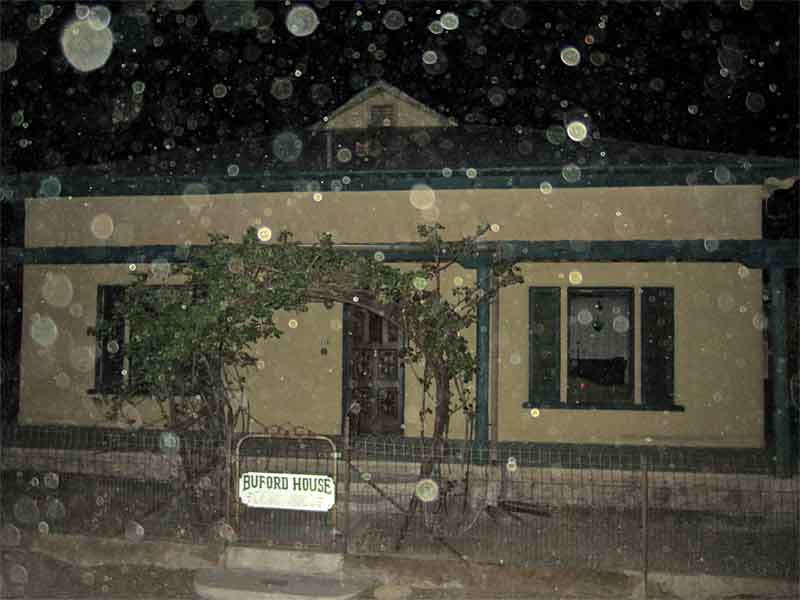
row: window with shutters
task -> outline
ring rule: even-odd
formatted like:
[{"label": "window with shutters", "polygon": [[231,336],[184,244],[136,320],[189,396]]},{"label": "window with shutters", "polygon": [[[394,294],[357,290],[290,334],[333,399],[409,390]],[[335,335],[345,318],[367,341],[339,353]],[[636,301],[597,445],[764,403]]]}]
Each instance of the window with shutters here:
[{"label": "window with shutters", "polygon": [[[127,349],[131,334],[129,323],[115,315],[115,308],[124,298],[126,286],[122,285],[98,285],[96,318],[98,326],[96,330],[100,329],[100,323],[111,323],[107,334],[98,338],[95,357],[95,387],[88,392],[98,394],[106,394],[120,391],[124,387],[136,387],[136,364],[131,364]],[[158,298],[175,298],[176,294],[184,295],[190,299],[201,298],[202,290],[184,285],[154,285],[149,288],[156,292]],[[147,393],[147,389],[141,388],[140,393]],[[157,311],[159,306],[153,306],[152,310]]]},{"label": "window with shutters", "polygon": [[[682,410],[674,401],[674,353],[675,345],[674,290],[668,287],[616,288],[590,288],[530,287],[529,293],[529,398],[526,407],[647,409],[662,410]],[[634,393],[637,359],[640,363],[641,395],[640,402]],[[640,307],[640,324],[633,321],[637,296]],[[566,333],[566,357],[562,363],[562,332]],[[638,327],[641,339],[638,358],[635,342]],[[562,315],[562,293],[566,295],[566,315]],[[566,381],[565,402],[562,402],[561,382]],[[562,378],[562,364],[566,366],[566,376]]]}]

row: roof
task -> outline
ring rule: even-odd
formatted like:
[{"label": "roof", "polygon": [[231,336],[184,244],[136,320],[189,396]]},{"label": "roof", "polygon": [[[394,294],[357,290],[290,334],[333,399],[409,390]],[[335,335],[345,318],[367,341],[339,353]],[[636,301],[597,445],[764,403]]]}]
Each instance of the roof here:
[{"label": "roof", "polygon": [[741,155],[657,146],[589,135],[581,142],[573,141],[563,132],[522,127],[506,128],[477,125],[457,125],[386,82],[378,81],[343,104],[332,115],[340,114],[380,93],[390,94],[408,104],[435,116],[444,125],[429,127],[392,127],[345,129],[321,129],[320,123],[308,129],[289,129],[264,137],[252,137],[233,142],[194,148],[179,148],[131,160],[2,178],[6,182],[26,180],[29,187],[36,187],[45,177],[58,177],[64,194],[83,195],[114,194],[170,194],[199,179],[214,193],[259,191],[310,190],[375,190],[406,189],[421,182],[436,188],[463,189],[467,188],[588,187],[766,184],[773,187],[790,186],[800,173],[798,159]]},{"label": "roof", "polygon": [[447,117],[436,111],[383,80],[378,80],[352,97],[322,120],[309,127],[310,130],[315,132],[326,128],[327,124],[338,116],[349,111],[377,95],[386,94],[394,97],[398,100],[430,116],[439,122],[440,126],[451,126],[457,123],[455,119]]}]

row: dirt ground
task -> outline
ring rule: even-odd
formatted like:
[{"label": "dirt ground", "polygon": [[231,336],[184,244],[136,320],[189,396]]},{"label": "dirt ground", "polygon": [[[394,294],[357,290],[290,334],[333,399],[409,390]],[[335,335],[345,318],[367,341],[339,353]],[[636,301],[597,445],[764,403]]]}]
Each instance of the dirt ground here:
[{"label": "dirt ground", "polygon": [[161,598],[192,597],[193,570],[180,570],[138,565],[107,565],[83,568],[34,552],[20,549],[1,551],[0,564],[5,587],[0,594],[4,598],[69,597],[91,596],[116,597],[157,596]]}]

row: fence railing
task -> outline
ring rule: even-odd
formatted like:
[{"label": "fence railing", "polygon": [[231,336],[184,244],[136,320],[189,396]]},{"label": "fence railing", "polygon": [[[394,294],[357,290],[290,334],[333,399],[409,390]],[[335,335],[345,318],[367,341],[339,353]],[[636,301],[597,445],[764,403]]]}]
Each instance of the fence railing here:
[{"label": "fence railing", "polygon": [[224,523],[224,495],[215,467],[223,453],[221,442],[198,435],[176,435],[161,431],[127,431],[20,427],[0,448],[0,545],[8,545],[21,536],[66,533],[207,543],[211,541],[342,549],[355,553],[404,553],[458,556],[517,565],[545,565],[797,578],[800,549],[800,477],[774,477],[767,452],[755,450],[607,447],[508,443],[492,448],[477,448],[455,442],[436,452],[427,439],[355,438],[347,449],[340,438],[334,445],[301,438],[251,440],[241,446],[242,469],[336,475],[336,512],[301,515],[293,511],[253,508],[241,509],[239,519]]}]

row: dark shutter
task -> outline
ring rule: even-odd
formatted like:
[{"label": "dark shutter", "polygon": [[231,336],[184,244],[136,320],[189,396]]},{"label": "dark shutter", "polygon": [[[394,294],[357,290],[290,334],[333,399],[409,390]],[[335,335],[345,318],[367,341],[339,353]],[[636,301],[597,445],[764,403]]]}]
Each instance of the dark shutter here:
[{"label": "dark shutter", "polygon": [[95,374],[95,389],[100,392],[109,392],[120,388],[124,381],[123,373],[125,353],[125,319],[115,319],[113,313],[115,305],[122,300],[125,290],[125,286],[115,285],[98,286],[97,303],[97,321],[99,326],[101,322],[111,323],[111,333],[98,339]]},{"label": "dark shutter", "polygon": [[674,403],[674,346],[675,342],[674,319],[674,289],[665,287],[647,287],[642,289],[641,309],[642,319],[642,404],[649,406],[666,406]]},{"label": "dark shutter", "polygon": [[560,287],[530,287],[529,292],[529,400],[531,404],[556,404],[560,402],[560,369],[561,291]]}]

